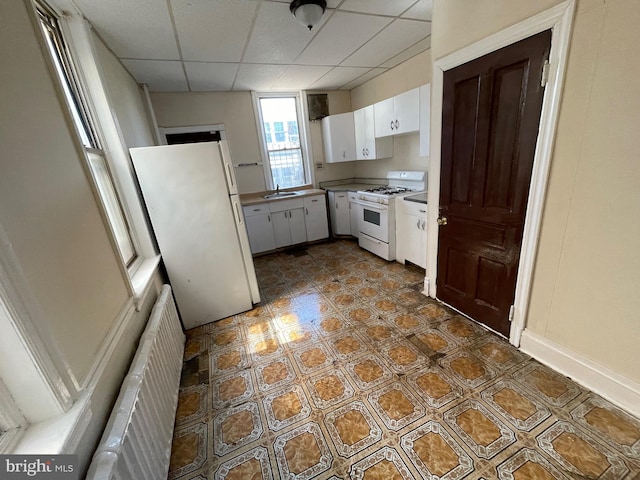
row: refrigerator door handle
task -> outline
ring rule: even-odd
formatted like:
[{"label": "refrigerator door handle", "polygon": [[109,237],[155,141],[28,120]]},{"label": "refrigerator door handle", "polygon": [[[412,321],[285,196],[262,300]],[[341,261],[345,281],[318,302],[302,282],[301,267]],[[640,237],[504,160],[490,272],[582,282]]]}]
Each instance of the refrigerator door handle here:
[{"label": "refrigerator door handle", "polygon": [[232,170],[231,171],[232,167],[231,164],[227,163],[226,162],[227,174],[229,184],[231,188],[235,188],[234,178]]},{"label": "refrigerator door handle", "polygon": [[230,194],[238,194],[237,185],[234,172],[230,153],[228,143],[223,140],[218,143],[219,150],[220,154],[224,167],[224,171],[228,188]]},{"label": "refrigerator door handle", "polygon": [[243,217],[239,209],[239,203],[237,200],[233,200],[235,217],[236,217],[236,221],[238,225],[243,225]]}]

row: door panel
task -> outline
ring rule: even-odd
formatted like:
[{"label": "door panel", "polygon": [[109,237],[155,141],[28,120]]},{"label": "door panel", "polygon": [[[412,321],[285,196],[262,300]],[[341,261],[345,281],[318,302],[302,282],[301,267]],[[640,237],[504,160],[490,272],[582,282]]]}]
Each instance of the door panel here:
[{"label": "door panel", "polygon": [[544,91],[540,84],[542,68],[550,48],[551,32],[546,31],[445,72],[443,90],[443,116],[440,202],[441,216],[448,218],[446,224],[439,227],[439,241],[437,297],[507,337],[510,327],[508,317],[514,296],[527,200]]}]

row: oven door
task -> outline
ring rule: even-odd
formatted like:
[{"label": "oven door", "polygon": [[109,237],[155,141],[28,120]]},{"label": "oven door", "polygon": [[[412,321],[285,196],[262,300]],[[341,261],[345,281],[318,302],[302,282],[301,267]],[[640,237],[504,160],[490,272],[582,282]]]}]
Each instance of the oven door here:
[{"label": "oven door", "polygon": [[388,224],[389,220],[388,210],[388,206],[361,200],[357,200],[358,210],[358,219],[359,231],[371,237],[387,243],[389,242],[389,228]]}]

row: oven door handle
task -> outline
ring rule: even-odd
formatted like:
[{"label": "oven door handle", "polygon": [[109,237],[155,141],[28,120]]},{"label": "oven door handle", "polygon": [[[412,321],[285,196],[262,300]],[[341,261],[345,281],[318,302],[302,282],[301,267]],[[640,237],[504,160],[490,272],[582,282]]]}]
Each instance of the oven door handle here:
[{"label": "oven door handle", "polygon": [[388,205],[381,205],[362,201],[358,200],[356,203],[364,207],[375,209],[380,211],[384,211],[388,210]]}]

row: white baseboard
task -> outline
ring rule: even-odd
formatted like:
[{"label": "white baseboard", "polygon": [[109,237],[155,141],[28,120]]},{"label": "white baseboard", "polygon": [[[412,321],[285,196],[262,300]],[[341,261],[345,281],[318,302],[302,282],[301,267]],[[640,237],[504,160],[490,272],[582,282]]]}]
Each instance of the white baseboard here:
[{"label": "white baseboard", "polygon": [[587,358],[583,355],[567,348],[529,330],[525,329],[522,335],[520,349],[542,363],[570,378],[576,382],[601,396],[612,403],[635,416],[640,417],[640,384],[633,381]]}]

